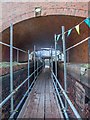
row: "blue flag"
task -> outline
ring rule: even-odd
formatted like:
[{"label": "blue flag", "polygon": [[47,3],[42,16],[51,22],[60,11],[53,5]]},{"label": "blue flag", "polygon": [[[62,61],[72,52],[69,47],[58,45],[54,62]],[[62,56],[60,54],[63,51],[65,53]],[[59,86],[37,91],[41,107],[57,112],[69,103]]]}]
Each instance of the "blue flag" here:
[{"label": "blue flag", "polygon": [[69,31],[68,29],[68,33],[67,35],[68,37],[71,33],[72,29],[70,29]]},{"label": "blue flag", "polygon": [[90,29],[90,18],[85,19],[84,21],[89,27]]},{"label": "blue flag", "polygon": [[60,33],[58,36],[57,34],[57,41],[58,41],[61,35]]}]

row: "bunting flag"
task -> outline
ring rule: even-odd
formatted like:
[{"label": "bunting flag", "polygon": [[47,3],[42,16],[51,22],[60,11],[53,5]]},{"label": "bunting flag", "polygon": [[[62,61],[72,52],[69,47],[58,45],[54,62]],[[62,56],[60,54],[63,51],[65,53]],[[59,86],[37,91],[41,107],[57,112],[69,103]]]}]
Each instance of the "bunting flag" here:
[{"label": "bunting flag", "polygon": [[[80,25],[84,22],[87,24],[90,29],[90,17],[88,18],[87,18],[77,25],[65,32],[63,33],[67,33],[67,37],[70,35],[73,29],[76,29],[77,32],[80,36]],[[61,36],[63,40],[63,38],[62,34],[58,34],[57,36],[56,33],[54,37],[57,42],[60,38]]]},{"label": "bunting flag", "polygon": [[72,29],[70,29],[69,31],[68,29],[68,33],[67,35],[68,37],[71,33]]},{"label": "bunting flag", "polygon": [[90,18],[85,19],[84,21],[89,27],[90,29]]},{"label": "bunting flag", "polygon": [[77,29],[75,30],[79,33],[77,34],[80,34],[79,25],[78,25],[74,27]]},{"label": "bunting flag", "polygon": [[58,34],[57,37],[57,41],[58,41],[61,35],[62,34]]}]

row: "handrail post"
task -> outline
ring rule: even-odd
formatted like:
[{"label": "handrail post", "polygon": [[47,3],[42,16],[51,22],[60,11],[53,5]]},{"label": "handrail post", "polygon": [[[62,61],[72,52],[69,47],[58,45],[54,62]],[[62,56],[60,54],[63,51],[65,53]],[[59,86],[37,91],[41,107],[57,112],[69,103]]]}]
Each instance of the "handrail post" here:
[{"label": "handrail post", "polygon": [[51,78],[53,78],[52,71],[53,73],[53,56],[52,45],[51,47],[51,70],[52,70],[51,74]]},{"label": "handrail post", "polygon": [[38,75],[38,57],[37,59],[37,77]]},{"label": "handrail post", "polygon": [[[34,72],[36,68],[36,66],[35,55],[36,46],[34,44]],[[34,78],[35,80],[36,71],[34,74]]]},{"label": "handrail post", "polygon": [[[63,88],[58,80],[55,75],[53,71],[52,74],[55,79],[57,83],[59,88],[60,88],[61,92],[64,96],[67,101],[67,102],[72,110],[77,119],[83,120],[82,119],[78,112],[69,98],[67,94]],[[66,107],[65,110],[66,114],[67,112],[66,111]],[[56,86],[55,81],[54,84]],[[56,88],[57,90],[57,87],[55,87]],[[58,96],[60,96],[59,94]],[[54,81],[54,80],[53,79],[53,81]],[[56,92],[57,92],[57,91],[56,90]],[[62,103],[61,102],[61,104],[62,104]]]},{"label": "handrail post", "polygon": [[17,50],[17,64],[19,61],[19,50]]},{"label": "handrail post", "polygon": [[[16,90],[12,90],[14,91],[8,95],[0,104],[0,110],[4,104],[17,92],[21,87],[22,86],[28,81],[28,77],[15,89]],[[34,73],[34,71],[29,77],[30,78]],[[42,66],[42,65],[38,68],[40,69]],[[36,69],[35,71],[37,71]],[[15,111],[14,110],[14,112],[15,112]]]},{"label": "handrail post", "polygon": [[56,50],[57,50],[56,46],[57,47],[56,35],[55,33],[55,74],[57,78],[57,51]]},{"label": "handrail post", "polygon": [[[64,87],[66,94],[67,92],[67,75],[66,62],[66,53],[65,40],[65,36],[64,32],[65,30],[64,26],[62,26],[62,36],[63,48],[64,60]],[[65,98],[65,107],[67,111],[67,102]]]},{"label": "handrail post", "polygon": [[51,48],[51,68],[53,72],[53,57],[52,46]]},{"label": "handrail post", "polygon": [[[10,93],[14,92],[13,91],[13,24],[10,24]],[[14,103],[13,96],[12,94],[11,101],[11,115],[13,113],[14,107]]]},{"label": "handrail post", "polygon": [[29,79],[30,73],[30,63],[29,59],[30,51],[28,49],[28,88],[29,90],[30,83]]},{"label": "handrail post", "polygon": [[53,70],[53,49],[52,51],[52,72]]},{"label": "handrail post", "polygon": [[50,61],[51,63],[50,58],[51,53],[50,52],[51,52],[49,48],[49,66],[50,68]]}]

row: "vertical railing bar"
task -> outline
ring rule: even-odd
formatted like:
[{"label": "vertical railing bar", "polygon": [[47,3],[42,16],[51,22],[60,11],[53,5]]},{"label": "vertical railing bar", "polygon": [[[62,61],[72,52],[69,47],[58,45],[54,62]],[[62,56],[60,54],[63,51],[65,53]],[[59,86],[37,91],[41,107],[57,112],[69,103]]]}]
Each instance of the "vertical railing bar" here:
[{"label": "vertical railing bar", "polygon": [[[53,61],[52,50],[52,45],[51,47],[51,69],[53,72]],[[51,74],[51,78],[53,79],[52,72]]]},{"label": "vertical railing bar", "polygon": [[[53,56],[52,45],[51,48],[51,69],[53,72]],[[52,72],[51,74],[51,78],[53,79]]]},{"label": "vertical railing bar", "polygon": [[67,52],[67,61],[69,64],[69,51],[65,51]]},{"label": "vertical railing bar", "polygon": [[[66,109],[65,110],[64,105],[59,93],[56,85],[54,81],[54,79],[52,79],[53,81],[54,86],[56,91],[61,104],[62,109],[64,113],[66,119],[69,120],[69,119]],[[53,78],[53,75],[52,76]]]},{"label": "vertical railing bar", "polygon": [[52,46],[51,49],[51,68],[53,72],[53,57],[52,50]]},{"label": "vertical railing bar", "polygon": [[28,88],[29,90],[30,83],[29,79],[31,78],[29,78],[30,74],[30,62],[29,57],[30,51],[28,49]]},{"label": "vertical railing bar", "polygon": [[[10,119],[13,118],[20,106],[29,92],[29,90],[31,89],[32,85],[34,89],[34,87],[36,83],[36,77],[33,82],[30,84],[29,88],[26,92],[23,97],[20,101],[18,105],[16,107],[13,113],[10,117]],[[39,74],[41,71],[40,69]],[[34,84],[34,86],[33,85]]]},{"label": "vertical railing bar", "polygon": [[17,50],[17,64],[19,61],[19,50]]},{"label": "vertical railing bar", "polygon": [[[13,24],[10,24],[10,93],[14,92],[13,91]],[[11,101],[11,115],[13,113],[14,107],[13,95],[12,94]]]},{"label": "vertical railing bar", "polygon": [[82,119],[78,112],[69,98],[67,94],[61,85],[53,72],[52,73],[52,74],[54,77],[58,85],[61,90],[61,92],[65,97],[65,98],[70,106],[73,112],[76,117],[77,118],[81,120],[82,120]]},{"label": "vertical railing bar", "polygon": [[[0,104],[0,110],[4,104],[17,92],[21,87],[23,84],[24,86],[24,82],[25,84],[27,80],[28,81],[28,76],[15,90],[13,90],[13,92],[8,95]],[[29,77],[30,78],[34,73],[34,72],[38,71],[36,69]],[[38,67],[39,70],[43,65],[40,65],[42,66]]]},{"label": "vertical railing bar", "polygon": [[56,37],[56,33],[55,36],[55,74],[57,78],[57,44]]},{"label": "vertical railing bar", "polygon": [[[62,26],[62,36],[63,48],[64,60],[64,87],[66,94],[67,92],[67,76],[66,63],[66,51],[65,40],[65,36],[64,31],[65,33],[65,28],[66,27]],[[67,110],[67,102],[65,98],[65,106]]]},{"label": "vertical railing bar", "polygon": [[49,51],[49,68],[50,66],[50,54],[51,56],[50,52],[50,48]]},{"label": "vertical railing bar", "polygon": [[[38,57],[37,59],[37,69],[38,67]],[[37,77],[38,75],[38,68],[37,70]]]},{"label": "vertical railing bar", "polygon": [[[35,58],[35,54],[36,46],[34,44],[34,72],[36,68],[36,64],[35,61],[36,63]],[[35,80],[36,71],[34,74],[34,78]]]}]

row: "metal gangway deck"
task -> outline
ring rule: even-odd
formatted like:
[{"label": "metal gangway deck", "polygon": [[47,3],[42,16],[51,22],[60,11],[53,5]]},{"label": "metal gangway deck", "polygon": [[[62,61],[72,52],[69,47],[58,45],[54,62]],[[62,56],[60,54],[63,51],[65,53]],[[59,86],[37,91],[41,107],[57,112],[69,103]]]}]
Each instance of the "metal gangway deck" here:
[{"label": "metal gangway deck", "polygon": [[51,73],[49,68],[44,68],[42,72],[37,79],[35,84],[26,101],[18,117],[19,118],[44,118],[42,119],[51,118],[63,118],[63,115],[60,107],[56,98],[55,91],[53,84],[53,82],[51,78]]}]

